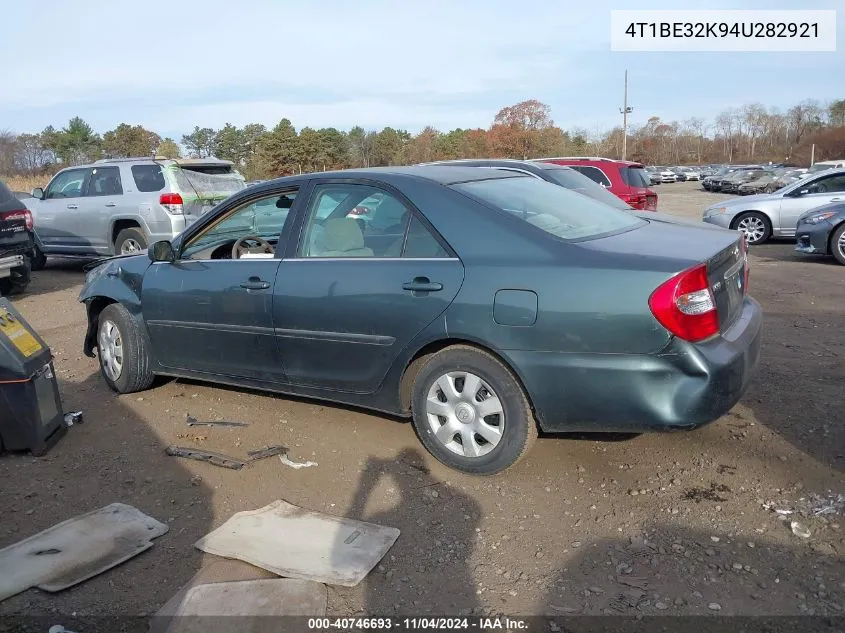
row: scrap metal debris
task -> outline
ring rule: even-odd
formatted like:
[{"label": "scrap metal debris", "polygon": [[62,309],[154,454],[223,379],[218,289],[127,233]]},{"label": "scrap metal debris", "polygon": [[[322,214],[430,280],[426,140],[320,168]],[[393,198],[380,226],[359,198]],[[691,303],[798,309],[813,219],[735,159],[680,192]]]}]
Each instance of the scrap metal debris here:
[{"label": "scrap metal debris", "polygon": [[811,532],[806,528],[796,521],[792,521],[790,524],[791,530],[793,534],[802,538],[808,538],[811,536]]},{"label": "scrap metal debris", "polygon": [[816,494],[811,494],[806,497],[802,497],[794,502],[779,502],[767,501],[761,504],[765,510],[773,511],[782,516],[787,516],[793,514],[798,514],[805,517],[845,514],[845,494],[829,495],[825,496]]},{"label": "scrap metal debris", "polygon": [[212,427],[216,426],[225,427],[245,427],[249,425],[247,423],[228,421],[199,421],[188,413],[186,416],[186,422],[188,426],[207,426]]},{"label": "scrap metal debris", "polygon": [[309,461],[303,462],[295,462],[289,459],[285,453],[284,455],[280,455],[280,459],[282,463],[286,465],[295,469],[307,468],[308,467],[319,466],[316,462]]},{"label": "scrap metal debris", "polygon": [[286,446],[278,445],[263,448],[258,450],[248,451],[249,461],[254,461],[277,455],[281,455],[287,452]]},{"label": "scrap metal debris", "polygon": [[64,423],[67,428],[76,424],[82,424],[84,421],[84,419],[82,411],[75,411],[64,414]]},{"label": "scrap metal debris", "polygon": [[204,451],[186,447],[182,447],[171,445],[165,449],[166,454],[170,456],[175,456],[207,462],[213,465],[235,470],[240,470],[247,464],[239,459],[218,453],[208,451]]}]

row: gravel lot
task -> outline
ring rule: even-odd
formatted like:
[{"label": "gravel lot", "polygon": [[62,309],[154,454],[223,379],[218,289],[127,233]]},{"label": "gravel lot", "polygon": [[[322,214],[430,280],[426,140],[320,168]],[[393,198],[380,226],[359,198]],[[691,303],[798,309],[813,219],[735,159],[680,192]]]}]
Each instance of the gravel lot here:
[{"label": "gravel lot", "polygon": [[[845,539],[842,514],[780,516],[763,504],[788,509],[808,505],[813,495],[845,494],[845,431],[843,415],[845,269],[828,260],[797,255],[788,241],[753,248],[750,291],[767,313],[762,365],[745,399],[722,419],[696,432],[634,437],[543,437],[521,465],[502,475],[479,479],[451,472],[424,453],[409,424],[356,410],[182,381],[165,382],[147,393],[116,397],[99,378],[96,362],[80,353],[86,316],[76,297],[84,276],[78,263],[53,260],[15,304],[52,346],[67,410],[83,409],[86,422],[76,427],[44,458],[8,454],[0,458],[0,548],[73,516],[117,501],[131,504],[171,526],[148,552],[58,595],[32,589],[0,604],[0,614],[132,615],[153,613],[211,557],[193,548],[193,542],[238,511],[257,508],[279,498],[312,509],[398,527],[403,533],[380,566],[357,588],[329,587],[329,613],[339,615],[496,613],[517,614],[845,614]],[[237,455],[271,444],[285,444],[292,459],[316,461],[319,466],[295,471],[273,457],[237,472],[164,455],[164,447],[172,442]],[[660,210],[698,220],[702,208],[719,195],[702,191],[696,182],[660,185]],[[247,429],[187,428],[185,413],[202,418],[249,421]],[[793,535],[789,525],[794,518],[811,532],[809,539]]]}]

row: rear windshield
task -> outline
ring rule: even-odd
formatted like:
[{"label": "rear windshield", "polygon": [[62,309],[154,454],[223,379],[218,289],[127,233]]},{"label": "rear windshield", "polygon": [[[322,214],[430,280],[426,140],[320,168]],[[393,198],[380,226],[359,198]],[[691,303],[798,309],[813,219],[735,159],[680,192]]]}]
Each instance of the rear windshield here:
[{"label": "rear windshield", "polygon": [[643,167],[622,167],[619,171],[624,182],[630,187],[643,188],[650,188],[651,182],[650,178]]},{"label": "rear windshield", "polygon": [[523,220],[562,240],[583,240],[633,229],[646,223],[628,213],[554,184],[531,177],[515,177],[468,182],[452,185],[455,189]]},{"label": "rear windshield", "polygon": [[169,167],[174,178],[178,189],[184,198],[196,198],[202,200],[219,200],[245,188],[245,179],[229,166],[182,166],[174,165]]},{"label": "rear windshield", "polygon": [[557,183],[564,187],[619,209],[630,209],[632,208],[615,195],[588,177],[575,170],[571,169],[560,168],[558,169],[545,169],[544,173]]}]

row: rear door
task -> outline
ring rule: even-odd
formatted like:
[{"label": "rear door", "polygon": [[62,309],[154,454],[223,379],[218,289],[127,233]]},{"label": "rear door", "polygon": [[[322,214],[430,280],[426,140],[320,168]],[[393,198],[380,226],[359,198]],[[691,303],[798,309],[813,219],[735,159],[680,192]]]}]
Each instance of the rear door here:
[{"label": "rear door", "polygon": [[[458,292],[464,276],[463,265],[422,215],[398,192],[376,183],[348,181],[320,181],[314,188],[307,205],[299,243],[293,256],[283,261],[276,278],[273,311],[276,336],[288,379],[295,384],[369,394],[378,388],[397,355],[411,340],[444,312]],[[379,194],[380,202],[365,225],[351,213],[362,202]]]},{"label": "rear door", "polygon": [[92,170],[91,168],[77,168],[63,171],[57,174],[48,185],[43,198],[36,204],[36,231],[47,252],[54,252],[58,251],[70,254],[91,252],[91,248],[87,240],[80,233],[78,227],[80,202]]},{"label": "rear door", "polygon": [[123,192],[119,166],[97,166],[92,169],[84,195],[79,201],[76,216],[78,233],[98,252],[111,253],[110,219],[120,208]]}]

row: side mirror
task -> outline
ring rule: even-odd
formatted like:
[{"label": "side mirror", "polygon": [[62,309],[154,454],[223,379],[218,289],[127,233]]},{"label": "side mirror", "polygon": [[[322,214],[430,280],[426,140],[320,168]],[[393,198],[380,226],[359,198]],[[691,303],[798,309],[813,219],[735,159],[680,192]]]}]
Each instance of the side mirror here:
[{"label": "side mirror", "polygon": [[40,200],[44,198],[44,192],[43,188],[39,187],[36,188],[31,191],[31,195],[35,198]]},{"label": "side mirror", "polygon": [[177,258],[171,242],[165,240],[154,242],[148,249],[148,255],[151,261],[156,262],[173,262]]}]

